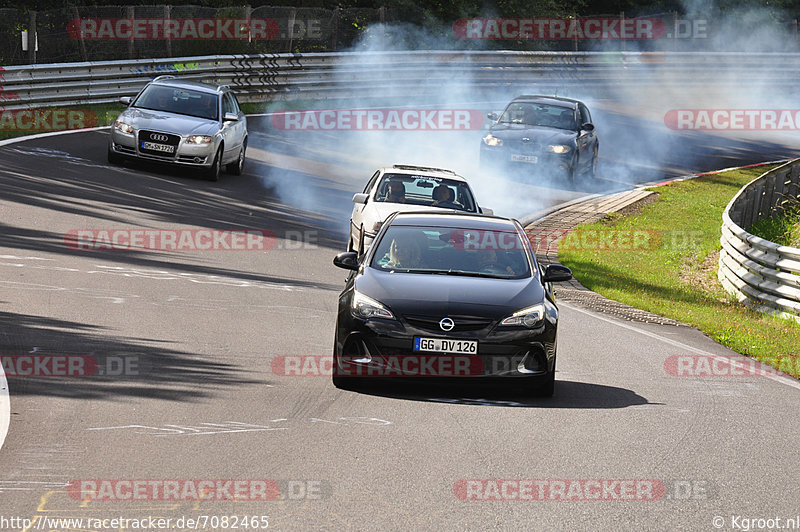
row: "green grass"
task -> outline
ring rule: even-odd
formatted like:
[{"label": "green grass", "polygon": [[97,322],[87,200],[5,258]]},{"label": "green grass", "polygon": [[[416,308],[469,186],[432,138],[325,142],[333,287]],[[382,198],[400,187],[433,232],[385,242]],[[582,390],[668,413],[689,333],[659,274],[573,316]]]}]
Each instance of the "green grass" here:
[{"label": "green grass", "polygon": [[[716,174],[651,189],[660,194],[657,201],[644,207],[640,214],[624,217],[616,215],[600,222],[578,226],[578,233],[615,231],[634,236],[633,242],[642,244],[637,246],[606,245],[600,250],[597,245],[580,245],[580,239],[567,237],[559,247],[559,261],[572,269],[576,278],[586,287],[611,299],[686,323],[701,330],[717,341],[738,352],[758,359],[796,377],[800,376],[800,323],[755,312],[741,305],[725,292],[716,277],[722,212],[727,204],[740,188],[770,167],[760,167]],[[634,239],[643,231],[647,231],[644,238]]]},{"label": "green grass", "polygon": [[750,233],[765,239],[782,245],[794,247],[800,247],[800,206],[793,206],[784,211],[782,215],[758,221],[747,231]]}]

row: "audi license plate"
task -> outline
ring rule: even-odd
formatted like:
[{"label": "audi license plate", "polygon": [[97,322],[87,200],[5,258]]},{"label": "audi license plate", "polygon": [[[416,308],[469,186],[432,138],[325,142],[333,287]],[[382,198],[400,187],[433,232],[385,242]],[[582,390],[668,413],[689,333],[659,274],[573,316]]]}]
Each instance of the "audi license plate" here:
[{"label": "audi license plate", "polygon": [[175,149],[175,146],[162,144],[143,141],[140,148],[154,151],[158,151],[168,153],[174,153]]},{"label": "audi license plate", "polygon": [[537,163],[538,163],[538,156],[527,155],[513,154],[510,159],[514,162]]},{"label": "audi license plate", "polygon": [[477,340],[456,340],[436,338],[426,338],[414,337],[414,351],[422,351],[441,352],[463,354],[477,354],[478,344]]}]

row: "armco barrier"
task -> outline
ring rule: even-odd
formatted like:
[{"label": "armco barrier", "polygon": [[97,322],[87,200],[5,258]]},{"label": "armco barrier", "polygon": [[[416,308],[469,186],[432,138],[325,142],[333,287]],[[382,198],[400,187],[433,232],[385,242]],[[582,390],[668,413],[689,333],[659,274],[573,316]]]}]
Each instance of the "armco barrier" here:
[{"label": "armco barrier", "polygon": [[10,110],[48,105],[80,105],[116,102],[120,96],[134,94],[155,76],[165,74],[231,85],[242,101],[289,100],[301,98],[334,98],[362,96],[378,88],[391,88],[392,94],[406,96],[423,95],[455,80],[468,83],[471,88],[496,93],[497,89],[551,91],[558,90],[561,95],[571,87],[590,87],[597,94],[610,87],[619,86],[634,89],[644,83],[706,86],[740,83],[743,77],[769,78],[772,85],[794,86],[800,75],[800,54],[771,53],[613,52],[404,51],[400,52],[339,52],[296,54],[233,55],[13,66],[0,68],[0,106]]},{"label": "armco barrier", "polygon": [[800,321],[800,249],[779,245],[748,233],[743,227],[749,228],[754,222],[781,213],[787,206],[797,204],[800,193],[800,160],[794,160],[764,174],[743,187],[725,208],[723,218],[718,277],[725,288],[742,302],[758,311],[774,313]]}]

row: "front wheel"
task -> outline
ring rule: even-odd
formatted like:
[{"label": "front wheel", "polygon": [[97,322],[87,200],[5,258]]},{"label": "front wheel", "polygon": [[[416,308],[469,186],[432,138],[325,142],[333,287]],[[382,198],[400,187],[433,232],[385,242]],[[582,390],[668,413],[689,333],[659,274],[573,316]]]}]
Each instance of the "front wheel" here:
[{"label": "front wheel", "polygon": [[221,146],[217,151],[213,162],[211,167],[206,170],[206,178],[210,181],[218,182],[221,172],[221,166],[223,150]]},{"label": "front wheel", "polygon": [[533,378],[532,389],[530,389],[530,394],[535,397],[551,397],[554,395],[555,381],[556,361],[554,358],[552,370],[544,376]]},{"label": "front wheel", "polygon": [[241,175],[244,167],[246,154],[246,149],[247,145],[245,140],[240,151],[238,156],[237,161],[226,166],[227,172],[233,175]]}]

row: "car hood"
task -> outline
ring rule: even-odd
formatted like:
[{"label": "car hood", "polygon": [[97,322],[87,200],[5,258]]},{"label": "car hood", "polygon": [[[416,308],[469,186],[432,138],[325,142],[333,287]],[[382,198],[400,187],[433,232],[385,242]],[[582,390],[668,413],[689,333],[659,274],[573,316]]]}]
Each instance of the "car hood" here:
[{"label": "car hood", "polygon": [[131,125],[138,130],[144,129],[176,134],[185,136],[194,134],[199,135],[214,135],[219,129],[218,122],[202,118],[160,111],[156,111],[138,108],[129,108],[122,113],[118,119]]},{"label": "car hood", "polygon": [[490,129],[490,133],[496,137],[505,140],[519,140],[523,137],[527,137],[535,140],[541,143],[547,143],[556,144],[574,141],[578,134],[577,132],[548,127],[536,126],[528,126],[520,124],[498,124],[493,125]]},{"label": "car hood", "polygon": [[367,267],[356,281],[355,288],[360,292],[386,305],[394,312],[398,314],[445,316],[454,315],[487,317],[493,319],[501,319],[523,308],[543,302],[544,298],[544,291],[537,278],[515,279],[499,279],[431,274],[395,273],[381,271]]}]

